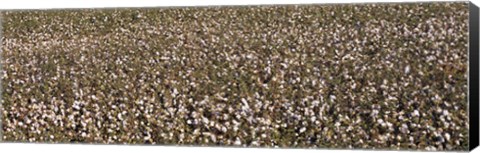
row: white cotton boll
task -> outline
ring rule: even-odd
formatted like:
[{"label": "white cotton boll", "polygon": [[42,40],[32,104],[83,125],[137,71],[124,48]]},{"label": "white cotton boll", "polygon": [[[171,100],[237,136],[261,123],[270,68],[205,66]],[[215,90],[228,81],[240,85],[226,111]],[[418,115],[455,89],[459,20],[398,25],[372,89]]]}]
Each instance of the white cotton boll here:
[{"label": "white cotton boll", "polygon": [[178,91],[175,87],[173,90],[173,96],[178,95],[179,92]]},{"label": "white cotton boll", "polygon": [[217,142],[216,136],[214,135],[210,135],[211,139],[214,143]]},{"label": "white cotton boll", "polygon": [[78,101],[74,101],[74,102],[72,107],[76,110],[80,110],[80,102]]},{"label": "white cotton boll", "polygon": [[445,133],[444,135],[446,140],[449,141],[451,137],[449,133]]},{"label": "white cotton boll", "polygon": [[248,103],[245,98],[242,98],[241,100],[245,107],[246,108],[250,108]]},{"label": "white cotton boll", "polygon": [[448,116],[449,114],[448,110],[443,110],[443,112],[442,112],[444,116]]},{"label": "white cotton boll", "polygon": [[241,142],[239,138],[237,137],[236,141],[235,139],[234,145],[241,145]]},{"label": "white cotton boll", "polygon": [[143,100],[139,100],[138,102],[137,100],[137,104],[142,105],[144,104],[144,101]]},{"label": "white cotton boll", "polygon": [[222,127],[221,130],[223,132],[227,132],[227,128],[226,127]]},{"label": "white cotton boll", "polygon": [[118,114],[117,117],[119,120],[123,120],[122,114]]},{"label": "white cotton boll", "polygon": [[334,99],[335,101],[336,97],[335,95],[331,95],[330,97],[333,101]]},{"label": "white cotton boll", "polygon": [[150,139],[150,136],[145,136],[144,139],[146,141]]},{"label": "white cotton boll", "polygon": [[385,124],[389,127],[392,127],[394,125],[392,123],[388,122]]},{"label": "white cotton boll", "polygon": [[263,138],[266,138],[268,136],[265,134],[261,134],[262,139]]},{"label": "white cotton boll", "polygon": [[412,116],[416,117],[420,115],[418,110],[414,110],[412,114]]},{"label": "white cotton boll", "polygon": [[306,128],[304,127],[302,127],[299,132],[302,133],[306,131]]},{"label": "white cotton boll", "polygon": [[33,121],[28,118],[26,118],[25,121],[26,125],[27,124],[33,123],[31,122]]},{"label": "white cotton boll", "polygon": [[98,99],[95,95],[91,95],[91,98],[94,100],[98,100]]},{"label": "white cotton boll", "polygon": [[383,124],[384,123],[383,119],[380,119],[376,121],[380,124]]},{"label": "white cotton boll", "polygon": [[411,68],[410,67],[409,65],[405,67],[405,72],[406,74],[410,73]]},{"label": "white cotton boll", "polygon": [[203,123],[208,124],[209,123],[209,119],[204,117],[203,116],[202,121]]},{"label": "white cotton boll", "polygon": [[379,111],[375,109],[373,110],[372,111],[372,116],[377,116],[379,112]]}]

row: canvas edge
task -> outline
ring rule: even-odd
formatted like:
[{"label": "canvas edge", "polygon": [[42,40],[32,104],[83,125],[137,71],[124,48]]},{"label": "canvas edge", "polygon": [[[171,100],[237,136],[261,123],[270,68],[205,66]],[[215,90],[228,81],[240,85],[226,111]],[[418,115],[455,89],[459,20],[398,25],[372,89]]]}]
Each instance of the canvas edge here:
[{"label": "canvas edge", "polygon": [[479,89],[479,47],[478,43],[479,39],[479,9],[474,3],[470,2],[469,3],[469,48],[469,90],[468,94],[469,112],[469,150],[471,151],[476,148],[479,144],[479,93],[478,95]]}]

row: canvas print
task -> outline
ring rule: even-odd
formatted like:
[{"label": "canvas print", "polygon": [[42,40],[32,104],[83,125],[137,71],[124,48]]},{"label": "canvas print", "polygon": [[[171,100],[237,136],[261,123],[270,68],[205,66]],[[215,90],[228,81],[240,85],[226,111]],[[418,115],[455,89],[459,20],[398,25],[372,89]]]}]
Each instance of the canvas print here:
[{"label": "canvas print", "polygon": [[169,145],[194,146],[291,148],[412,150],[469,150],[468,76],[469,68],[469,2],[432,2],[428,3],[329,4],[189,7],[22,10],[6,10],[0,12],[1,32],[1,142]]}]

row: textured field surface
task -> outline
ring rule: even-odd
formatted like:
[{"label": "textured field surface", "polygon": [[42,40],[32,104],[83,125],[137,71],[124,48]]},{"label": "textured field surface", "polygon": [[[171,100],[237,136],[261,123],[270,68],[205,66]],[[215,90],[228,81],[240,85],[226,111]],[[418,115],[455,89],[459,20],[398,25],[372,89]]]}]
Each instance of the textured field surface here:
[{"label": "textured field surface", "polygon": [[184,8],[52,10],[6,11],[1,13],[3,30],[1,52],[2,74],[2,140],[12,142],[157,144],[178,145],[198,145],[327,148],[443,150],[468,150],[467,78],[468,4],[461,3],[322,5]]}]

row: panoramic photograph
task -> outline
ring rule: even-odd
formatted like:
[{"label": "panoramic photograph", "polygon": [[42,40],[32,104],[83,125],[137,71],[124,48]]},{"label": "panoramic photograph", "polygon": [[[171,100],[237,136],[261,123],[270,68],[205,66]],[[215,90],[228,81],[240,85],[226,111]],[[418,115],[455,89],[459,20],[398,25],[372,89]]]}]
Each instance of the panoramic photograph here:
[{"label": "panoramic photograph", "polygon": [[468,83],[469,2],[434,2],[428,3],[341,4],[283,5],[134,8],[26,10],[12,10],[0,11],[1,57],[0,142],[153,145],[277,148],[344,149],[463,151],[469,149]]}]

